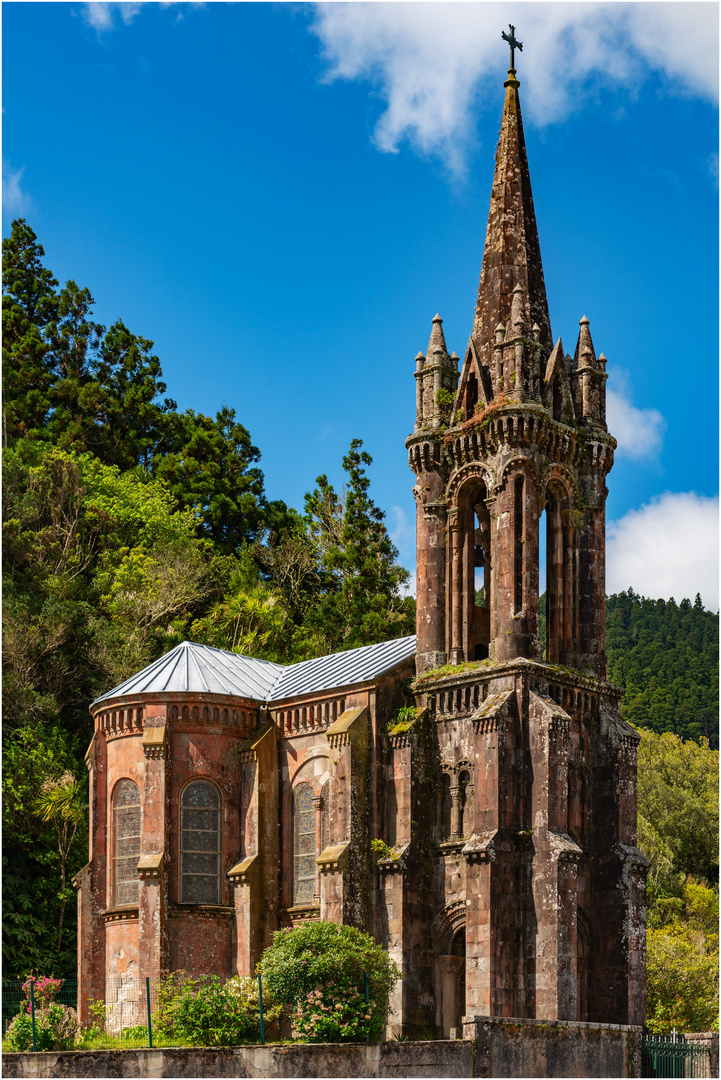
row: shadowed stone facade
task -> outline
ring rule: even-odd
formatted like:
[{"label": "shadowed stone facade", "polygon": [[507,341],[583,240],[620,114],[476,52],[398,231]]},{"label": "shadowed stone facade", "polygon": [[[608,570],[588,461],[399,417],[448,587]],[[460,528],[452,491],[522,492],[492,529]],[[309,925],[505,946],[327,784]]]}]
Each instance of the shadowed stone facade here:
[{"label": "shadowed stone facade", "polygon": [[[385,946],[404,972],[393,997],[390,1029],[418,1035],[472,1034],[477,1017],[641,1024],[645,1016],[645,859],[636,846],[636,735],[619,715],[620,691],[605,681],[605,482],[616,445],[605,422],[605,357],[597,355],[583,317],[573,358],[552,338],[514,70],[508,77],[475,318],[464,361],[447,351],[440,316],[434,317],[428,351],[416,357],[416,425],[407,442],[417,508],[417,638],[286,668],[186,644],[94,704],[95,734],[87,757],[91,778],[91,860],[78,876],[80,994],[102,987],[120,1025],[137,1022],[138,980],[181,968],[191,973],[250,974],[276,929],[320,917],[368,930]],[[546,528],[546,633],[539,634],[539,523]],[[417,707],[411,723],[394,722],[410,691]],[[374,858],[371,840],[382,839],[392,854]]]}]

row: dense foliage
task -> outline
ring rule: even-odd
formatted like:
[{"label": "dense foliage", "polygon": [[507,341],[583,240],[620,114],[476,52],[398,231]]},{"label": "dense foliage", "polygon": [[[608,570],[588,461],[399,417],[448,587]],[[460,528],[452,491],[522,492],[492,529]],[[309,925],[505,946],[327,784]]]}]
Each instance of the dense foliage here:
[{"label": "dense foliage", "polygon": [[[296,1032],[307,1041],[344,1041],[379,1040],[384,1030],[391,992],[400,975],[400,971],[384,950],[367,934],[352,927],[319,921],[276,932],[271,945],[262,956],[259,967],[263,980],[274,1000],[286,1007]],[[365,993],[365,975],[368,979],[368,1004]]]},{"label": "dense foliage", "polygon": [[22,976],[30,969],[73,973],[75,966],[75,908],[71,880],[87,858],[87,773],[82,759],[92,733],[88,704],[184,638],[286,663],[414,632],[414,603],[400,594],[407,575],[388,536],[383,515],[370,498],[367,469],[372,460],[356,439],[343,461],[346,483],[339,492],[322,475],[306,497],[303,515],[266,498],[259,451],[232,409],[223,406],[213,418],[178,408],[168,396],[153,342],[134,334],[120,319],[107,329],[92,319],[92,293],[69,280],[63,288],[43,264],[44,252],[29,224],[19,219],[3,244],[3,545],[3,783],[4,957],[6,976]]},{"label": "dense foliage", "polygon": [[719,807],[719,752],[710,749],[704,738],[699,745],[669,733],[660,735],[642,728],[638,764],[638,811],[639,845],[649,859],[647,952],[648,988],[648,1026],[652,1032],[666,1032],[672,1029],[700,1031],[718,1027],[719,987],[718,885]]},{"label": "dense foliage", "polygon": [[652,600],[639,596],[630,590],[606,598],[606,618],[608,678],[624,688],[622,707],[623,716],[632,723],[659,732],[672,732],[686,739],[708,738],[711,746],[719,748],[718,671],[719,629],[718,614],[705,610],[698,594],[693,604],[686,598],[678,604],[673,600]]}]

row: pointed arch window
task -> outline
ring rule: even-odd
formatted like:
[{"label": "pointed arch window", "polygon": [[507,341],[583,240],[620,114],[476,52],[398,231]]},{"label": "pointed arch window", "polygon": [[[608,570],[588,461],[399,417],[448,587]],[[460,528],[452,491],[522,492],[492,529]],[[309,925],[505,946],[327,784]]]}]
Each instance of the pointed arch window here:
[{"label": "pointed arch window", "polygon": [[113,902],[115,906],[130,906],[137,905],[139,901],[138,863],[141,849],[141,813],[140,794],[137,786],[131,779],[123,779],[116,785],[113,795]]},{"label": "pointed arch window", "polygon": [[220,824],[221,796],[215,785],[204,779],[190,782],[183,790],[181,800],[181,847],[180,870],[181,879],[180,898],[181,903],[218,904],[220,887]]},{"label": "pointed arch window", "polygon": [[293,792],[292,818],[293,822],[293,905],[311,904],[314,898],[316,881],[316,812],[314,806],[314,795],[312,786],[306,782],[297,785]]}]

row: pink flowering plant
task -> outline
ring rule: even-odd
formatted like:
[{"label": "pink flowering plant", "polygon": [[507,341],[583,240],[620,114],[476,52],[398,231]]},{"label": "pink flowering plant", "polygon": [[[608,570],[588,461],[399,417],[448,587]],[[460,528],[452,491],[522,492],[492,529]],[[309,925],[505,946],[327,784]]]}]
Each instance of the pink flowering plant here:
[{"label": "pink flowering plant", "polygon": [[[297,1037],[309,1042],[378,1041],[383,1035],[389,1007],[390,994],[401,973],[396,965],[370,935],[354,928],[316,920],[291,930],[279,931],[258,965],[264,984],[276,1002],[281,1003]],[[369,1002],[365,1000],[365,974],[369,982]]]},{"label": "pink flowering plant", "polygon": [[45,1009],[53,1003],[63,984],[63,980],[52,975],[48,976],[40,976],[31,974],[26,976],[25,980],[22,984],[22,989],[25,994],[26,1000],[25,1011],[31,1014],[31,985],[33,985],[33,993],[36,1009]]}]

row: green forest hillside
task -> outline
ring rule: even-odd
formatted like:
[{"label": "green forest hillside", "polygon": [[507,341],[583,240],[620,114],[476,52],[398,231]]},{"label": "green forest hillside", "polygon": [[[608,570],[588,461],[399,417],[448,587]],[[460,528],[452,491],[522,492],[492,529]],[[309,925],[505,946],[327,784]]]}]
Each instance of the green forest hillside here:
[{"label": "green forest hillside", "polygon": [[[343,460],[344,486],[337,491],[324,474],[309,484],[302,513],[266,497],[259,449],[232,409],[221,407],[214,417],[178,408],[167,392],[153,343],[131,331],[119,318],[109,329],[93,321],[91,292],[70,280],[62,287],[43,263],[44,253],[33,230],[20,219],[3,245],[3,954],[5,978],[36,971],[66,976],[74,974],[76,914],[71,879],[87,860],[87,773],[83,757],[92,733],[88,704],[185,638],[285,663],[415,632],[415,604],[402,593],[408,578],[369,490],[370,457],[355,438]],[[607,600],[609,677],[624,687],[624,714],[644,731],[639,766],[642,845],[652,862],[652,928],[659,942],[654,1011],[658,1023],[711,1023],[699,1002],[714,1003],[709,981],[719,951],[711,927],[718,880],[718,751],[718,701],[718,615],[703,610],[701,602],[646,600],[629,590]],[[663,982],[662,973],[694,969],[704,992],[682,998]]]},{"label": "green forest hillside", "polygon": [[606,608],[608,679],[624,688],[623,716],[632,723],[659,732],[672,732],[686,739],[708,738],[711,746],[719,749],[719,627],[718,614],[705,611],[698,594],[693,605],[687,598],[679,602],[647,599],[629,591],[607,597]]}]

